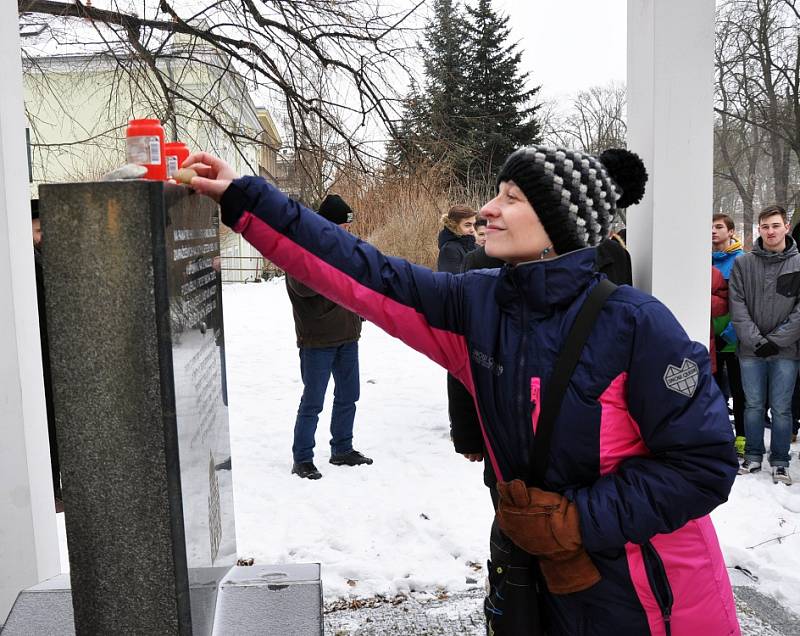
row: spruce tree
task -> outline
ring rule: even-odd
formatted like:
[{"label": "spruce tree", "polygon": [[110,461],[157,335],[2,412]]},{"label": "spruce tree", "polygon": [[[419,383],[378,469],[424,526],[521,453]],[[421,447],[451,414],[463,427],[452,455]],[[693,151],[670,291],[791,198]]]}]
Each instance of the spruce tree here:
[{"label": "spruce tree", "polygon": [[510,33],[507,16],[501,16],[493,10],[491,0],[479,0],[475,8],[467,7],[468,19],[468,31],[464,49],[467,56],[465,82],[462,95],[466,105],[465,120],[468,124],[468,143],[472,156],[461,167],[468,179],[493,180],[505,158],[516,148],[539,141],[540,129],[535,115],[538,106],[530,104],[540,87],[527,88],[528,73],[520,73],[521,54],[515,44],[507,45]]},{"label": "spruce tree", "polygon": [[424,97],[417,112],[421,116],[419,134],[427,143],[427,152],[432,159],[438,160],[459,152],[460,142],[465,133],[464,104],[465,71],[464,66],[464,42],[466,25],[458,5],[451,0],[434,0],[432,21],[425,30],[425,45],[423,49],[426,76]]},{"label": "spruce tree", "polygon": [[416,82],[412,79],[408,96],[403,100],[401,117],[392,137],[386,145],[386,160],[391,172],[402,171],[418,164],[428,158],[427,148],[431,145],[421,132],[427,125],[427,102],[420,92]]}]

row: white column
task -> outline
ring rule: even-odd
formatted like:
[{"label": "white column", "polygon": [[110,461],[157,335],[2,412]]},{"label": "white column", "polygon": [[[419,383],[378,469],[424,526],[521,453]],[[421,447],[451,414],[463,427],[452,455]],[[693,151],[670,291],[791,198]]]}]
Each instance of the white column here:
[{"label": "white column", "polygon": [[31,236],[20,45],[16,2],[0,1],[0,154],[0,624],[4,623],[18,591],[60,573],[59,552],[49,455],[38,324],[35,278]]},{"label": "white column", "polygon": [[710,323],[710,227],[712,211],[713,141],[713,102],[715,1],[709,0],[628,0],[627,42],[628,132],[629,148],[642,156],[650,176],[645,197],[641,204],[628,212],[628,243],[633,262],[635,286],[654,295],[667,305],[693,339],[708,346]]}]

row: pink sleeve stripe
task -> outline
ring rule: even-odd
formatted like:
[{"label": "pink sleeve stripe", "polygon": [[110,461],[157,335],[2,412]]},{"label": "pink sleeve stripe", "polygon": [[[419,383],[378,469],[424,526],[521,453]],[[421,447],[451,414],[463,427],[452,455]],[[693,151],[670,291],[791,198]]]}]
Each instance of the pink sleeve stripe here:
[{"label": "pink sleeve stripe", "polygon": [[464,384],[469,372],[469,365],[466,341],[464,337],[445,330],[431,327],[422,314],[415,309],[394,300],[361,284],[285,236],[251,213],[245,212],[234,227],[234,231],[239,232],[265,256],[297,280],[351,311],[366,318],[446,369]]}]

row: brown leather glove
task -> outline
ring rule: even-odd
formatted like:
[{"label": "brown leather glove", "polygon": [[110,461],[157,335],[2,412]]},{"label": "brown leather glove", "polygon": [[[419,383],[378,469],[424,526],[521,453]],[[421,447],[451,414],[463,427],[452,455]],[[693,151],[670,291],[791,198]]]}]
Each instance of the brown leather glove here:
[{"label": "brown leather glove", "polygon": [[529,488],[523,481],[518,479],[510,482],[498,482],[497,487],[499,495],[497,518],[501,530],[518,546],[530,554],[540,557],[540,566],[550,591],[554,594],[568,594],[586,589],[597,583],[602,578],[582,545],[577,506],[558,493],[549,492],[533,487]]}]

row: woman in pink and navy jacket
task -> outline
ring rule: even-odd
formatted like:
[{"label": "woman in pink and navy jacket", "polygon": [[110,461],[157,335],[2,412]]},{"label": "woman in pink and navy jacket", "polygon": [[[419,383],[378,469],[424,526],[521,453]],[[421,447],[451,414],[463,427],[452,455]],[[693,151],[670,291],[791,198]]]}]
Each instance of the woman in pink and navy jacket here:
[{"label": "woman in pink and navy jacket", "polygon": [[[543,490],[531,494],[531,505],[545,511],[528,530],[544,547],[536,551],[544,571],[554,551],[546,542],[589,555],[590,585],[580,591],[553,593],[550,577],[540,587],[546,633],[572,636],[583,634],[727,635],[740,633],[730,584],[709,512],[726,500],[738,468],[726,406],[711,376],[706,348],[691,341],[669,310],[654,297],[622,285],[607,299],[576,366],[554,426]],[[439,273],[384,254],[288,198],[260,177],[238,177],[227,164],[205,153],[194,153],[184,164],[198,171],[191,187],[220,201],[223,221],[294,278],[377,325],[437,362],[460,380],[475,398],[488,455],[499,481],[507,483],[528,473],[530,443],[555,361],[582,303],[601,278],[595,268],[595,246],[607,235],[615,210],[641,198],[646,174],[637,157],[625,151],[608,151],[599,158],[567,150],[527,147],[511,154],[498,177],[498,195],[480,211],[488,219],[486,253],[507,262],[503,268],[459,274]]]}]

